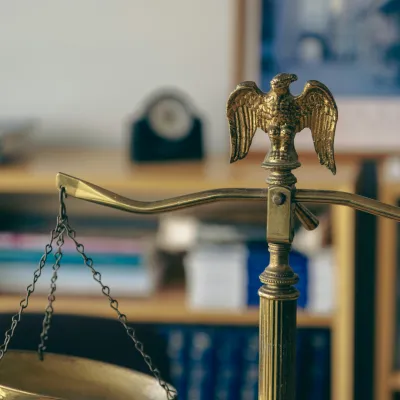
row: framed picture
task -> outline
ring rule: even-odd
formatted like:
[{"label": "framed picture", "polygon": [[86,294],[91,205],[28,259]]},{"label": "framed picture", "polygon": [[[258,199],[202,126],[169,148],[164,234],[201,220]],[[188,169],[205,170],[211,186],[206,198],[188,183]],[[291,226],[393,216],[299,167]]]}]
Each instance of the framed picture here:
[{"label": "framed picture", "polygon": [[[336,136],[336,148],[341,151],[348,151],[392,153],[400,150],[400,132],[397,115],[400,111],[400,0],[249,0],[243,1],[242,8],[239,12],[243,21],[243,39],[238,52],[242,61],[242,75],[239,80],[254,80],[262,90],[269,91],[269,81],[279,72],[289,72],[297,74],[299,80],[291,85],[292,94],[300,94],[306,81],[312,79],[318,80],[327,85],[332,92],[339,106],[338,134]],[[306,135],[297,135],[296,142],[297,148],[309,148],[313,145]]]}]

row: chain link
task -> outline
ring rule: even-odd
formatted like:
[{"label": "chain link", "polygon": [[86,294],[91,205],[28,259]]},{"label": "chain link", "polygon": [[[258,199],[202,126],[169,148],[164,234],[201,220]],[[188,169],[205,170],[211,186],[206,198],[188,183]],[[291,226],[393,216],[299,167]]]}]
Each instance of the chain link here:
[{"label": "chain link", "polygon": [[111,291],[109,287],[103,284],[100,272],[95,269],[93,265],[93,260],[85,254],[85,250],[83,244],[79,243],[76,238],[76,233],[69,224],[66,211],[65,200],[66,194],[64,188],[60,188],[60,209],[56,227],[51,233],[50,243],[45,246],[45,252],[40,261],[39,266],[34,273],[33,282],[28,286],[26,296],[20,301],[20,309],[12,318],[11,328],[6,331],[4,343],[0,347],[0,360],[4,357],[17,326],[20,321],[24,309],[28,307],[29,299],[35,288],[36,283],[40,277],[47,260],[48,255],[53,252],[53,244],[55,240],[58,247],[55,257],[48,301],[42,326],[41,341],[38,347],[39,359],[44,360],[44,353],[54,311],[53,304],[55,300],[56,283],[63,253],[62,249],[65,233],[74,242],[77,252],[82,256],[84,263],[90,270],[95,281],[99,283],[102,292],[109,301],[110,307],[116,312],[118,320],[124,328],[129,338],[133,341],[135,349],[139,352],[150,371],[158,382],[161,387],[165,390],[168,400],[177,400],[177,394],[176,390],[172,388],[162,379],[160,371],[155,367],[151,358],[145,351],[143,343],[137,339],[135,330],[128,325],[127,317],[119,309],[119,302],[111,296]]},{"label": "chain link", "polygon": [[63,254],[62,251],[62,247],[64,243],[64,233],[66,229],[64,226],[57,240],[58,251],[55,254],[55,261],[53,265],[53,274],[51,278],[50,291],[48,298],[48,306],[46,307],[45,314],[42,325],[42,332],[40,336],[41,341],[38,347],[39,358],[42,360],[44,359],[44,352],[47,348],[45,343],[48,339],[48,333],[51,326],[51,322],[54,311],[53,304],[55,300],[56,283],[58,276],[58,272]]},{"label": "chain link", "polygon": [[40,260],[38,268],[34,271],[34,275],[32,283],[27,287],[27,291],[25,297],[21,300],[19,304],[20,308],[16,314],[12,316],[11,321],[11,327],[5,333],[5,339],[2,345],[0,345],[0,360],[2,360],[8,349],[8,346],[15,332],[15,330],[19,322],[20,322],[23,311],[28,307],[30,297],[35,290],[36,284],[40,277],[41,277],[42,271],[45,266],[47,259],[48,255],[52,252],[53,248],[53,243],[62,233],[64,229],[60,215],[57,219],[57,224],[55,229],[51,231],[51,235],[50,242],[45,247],[45,251],[43,255]]}]

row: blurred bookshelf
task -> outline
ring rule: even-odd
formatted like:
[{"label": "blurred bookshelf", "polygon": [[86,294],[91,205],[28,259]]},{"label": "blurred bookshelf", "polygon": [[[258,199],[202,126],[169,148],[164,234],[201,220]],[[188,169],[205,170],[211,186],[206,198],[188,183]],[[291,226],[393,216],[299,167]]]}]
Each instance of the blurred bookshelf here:
[{"label": "blurred bookshelf", "polygon": [[[55,183],[56,173],[61,172],[75,176],[124,196],[142,200],[153,200],[198,191],[224,187],[263,187],[267,173],[260,167],[264,155],[254,154],[239,163],[229,165],[229,158],[215,157],[199,162],[183,162],[148,164],[132,164],[125,152],[117,150],[57,149],[43,148],[33,152],[28,159],[19,164],[4,165],[0,169],[0,221],[3,231],[48,233],[54,227],[56,214],[58,210],[58,193]],[[330,381],[329,390],[331,399],[351,400],[353,393],[354,311],[354,243],[355,213],[349,207],[327,207],[330,217],[330,233],[335,262],[334,281],[334,310],[327,313],[310,311],[306,308],[298,310],[298,325],[300,330],[315,329],[329,332],[329,369]],[[213,309],[193,309],[188,303],[188,287],[181,283],[172,285],[162,284],[151,296],[144,298],[116,295],[122,310],[133,324],[147,323],[165,326],[223,326],[239,329],[249,327],[256,329],[259,317],[257,306],[249,306],[239,310]],[[85,245],[85,235],[136,237],[153,235],[159,226],[158,216],[131,215],[97,205],[67,198],[66,204],[70,221]],[[295,171],[299,188],[335,190],[354,192],[362,155],[338,155],[338,171],[335,177],[319,164],[315,154],[299,154],[302,167]],[[265,223],[265,205],[261,203],[251,203],[251,207],[245,203],[220,204],[216,203],[186,210],[175,214],[195,217],[207,222],[218,221],[223,223],[254,224],[263,227]],[[99,295],[88,296],[83,293],[70,295],[58,294],[54,313],[83,317],[116,318],[115,313],[101,294],[99,287]],[[19,294],[2,292],[0,296],[0,314],[8,314],[16,311],[21,297]],[[44,293],[31,296],[27,313],[41,313],[46,305],[47,297]],[[32,263],[32,275],[36,264]],[[62,268],[59,279],[62,283]]]},{"label": "blurred bookshelf", "polygon": [[[239,163],[229,164],[229,157],[209,157],[206,161],[142,164],[132,164],[128,158],[128,154],[120,150],[91,150],[75,148],[51,149],[37,149],[25,162],[1,166],[0,193],[33,194],[55,194],[55,176],[59,171],[126,194],[133,193],[140,198],[169,193],[173,195],[222,187],[261,187],[266,178],[266,171],[261,168],[263,155],[257,154],[250,155]],[[337,156],[339,166],[337,175],[333,176],[318,164],[314,153],[300,153],[300,159],[303,163],[301,168],[296,170],[299,188],[312,186],[321,189],[330,189],[345,186],[356,177],[358,161],[365,155],[352,154]]]}]

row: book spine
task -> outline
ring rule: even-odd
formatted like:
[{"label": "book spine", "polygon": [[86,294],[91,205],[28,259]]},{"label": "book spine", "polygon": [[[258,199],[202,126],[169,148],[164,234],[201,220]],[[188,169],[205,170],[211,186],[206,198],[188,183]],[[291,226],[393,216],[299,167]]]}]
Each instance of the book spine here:
[{"label": "book spine", "polygon": [[[148,251],[148,243],[141,239],[127,239],[111,237],[98,237],[88,236],[86,237],[82,237],[78,240],[83,243],[88,252],[97,253],[134,254]],[[49,241],[48,235],[38,234],[3,233],[2,233],[0,233],[0,249],[4,249],[44,251],[45,246]],[[75,245],[72,241],[66,240],[63,247],[67,250],[71,252],[75,251]]]},{"label": "book spine", "polygon": [[182,327],[172,327],[168,329],[167,336],[167,354],[169,358],[170,371],[171,383],[177,391],[179,400],[187,400],[187,381],[186,377],[187,369],[187,331]]},{"label": "book spine", "polygon": [[220,329],[218,332],[216,351],[216,367],[215,382],[214,395],[213,399],[218,400],[239,400],[239,385],[241,369],[240,368],[240,364],[241,346],[239,333],[237,329]]},{"label": "book spine", "polygon": [[188,382],[188,387],[187,391],[188,399],[193,400],[209,400],[213,398],[214,370],[214,350],[215,346],[214,339],[214,333],[212,328],[194,328],[191,335],[189,349]]},{"label": "book spine", "polygon": [[308,342],[309,333],[307,329],[301,329],[303,328],[297,330],[296,343],[296,400],[310,400],[307,396],[307,389],[309,385],[309,380],[307,374],[310,366],[308,364],[309,350],[307,346]]},{"label": "book spine", "polygon": [[312,331],[310,338],[311,362],[310,369],[310,382],[309,386],[310,390],[309,394],[307,398],[310,399],[321,400],[328,399],[330,394],[330,342],[329,331],[322,329]]},{"label": "book spine", "polygon": [[240,400],[258,400],[258,394],[259,358],[259,338],[258,329],[251,329],[245,330],[242,347],[242,358],[241,362],[242,366],[241,377],[240,381],[241,381],[239,392],[240,396],[239,397]]},{"label": "book spine", "polygon": [[309,262],[308,257],[298,251],[292,250],[289,257],[289,262],[293,270],[299,277],[299,281],[296,287],[300,292],[300,296],[297,302],[298,307],[303,309],[307,308],[308,304],[309,280]]},{"label": "book spine", "polygon": [[[39,251],[18,250],[10,249],[12,250],[0,249],[0,266],[7,266],[11,263],[21,263],[25,262],[29,264],[39,262],[44,253]],[[126,265],[132,267],[144,264],[145,258],[142,254],[133,254],[129,255],[121,254],[96,254],[94,262],[98,265]],[[61,262],[70,266],[75,265],[83,266],[83,259],[81,255],[77,253],[71,253],[63,251],[63,257]],[[49,264],[55,261],[54,255],[49,255],[47,261]]]}]

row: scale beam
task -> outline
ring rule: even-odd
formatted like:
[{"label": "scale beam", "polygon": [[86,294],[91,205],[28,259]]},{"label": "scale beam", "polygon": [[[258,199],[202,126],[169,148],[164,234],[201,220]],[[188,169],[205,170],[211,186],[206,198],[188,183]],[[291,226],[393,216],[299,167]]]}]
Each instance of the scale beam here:
[{"label": "scale beam", "polygon": [[391,205],[359,195],[347,192],[323,190],[300,190],[302,189],[296,191],[295,197],[295,201],[306,203],[310,203],[327,204],[347,206],[360,211],[382,217],[388,218],[400,222],[400,208],[395,206]]},{"label": "scale beam", "polygon": [[150,201],[139,201],[126,198],[96,185],[74,177],[59,172],[56,179],[57,188],[63,187],[67,195],[87,201],[129,212],[141,214],[152,214],[172,211],[176,210],[214,202],[223,201],[257,200],[262,201],[267,199],[268,188],[260,189],[219,189],[204,191],[162,200]]},{"label": "scale beam", "polygon": [[[63,187],[67,195],[79,199],[137,214],[154,214],[168,212],[209,203],[227,201],[241,201],[245,200],[260,201],[266,201],[268,194],[268,188],[251,189],[243,188],[233,188],[209,190],[155,201],[139,201],[121,196],[99,186],[63,173],[58,173],[56,180],[57,188]],[[389,218],[400,222],[400,208],[372,199],[352,193],[338,191],[299,189],[295,189],[293,202],[300,203],[329,204],[347,206],[357,210],[378,216]],[[296,215],[298,216],[303,212],[310,212],[304,207],[296,207]],[[308,214],[305,218],[313,216]]]}]

